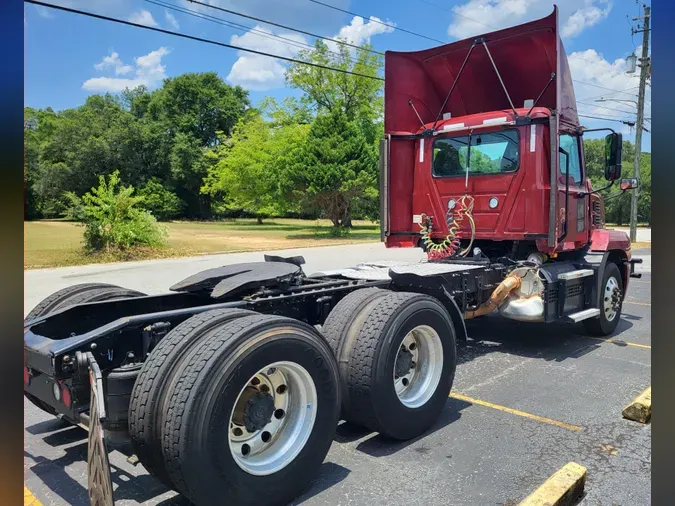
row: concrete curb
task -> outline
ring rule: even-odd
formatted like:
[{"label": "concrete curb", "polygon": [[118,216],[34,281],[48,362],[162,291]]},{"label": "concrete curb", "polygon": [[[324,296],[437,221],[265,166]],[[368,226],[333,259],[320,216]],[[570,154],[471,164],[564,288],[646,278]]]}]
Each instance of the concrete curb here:
[{"label": "concrete curb", "polygon": [[650,421],[651,417],[651,386],[644,391],[630,404],[623,409],[622,414],[625,418],[641,423],[646,423]]},{"label": "concrete curb", "polygon": [[570,506],[576,503],[583,493],[586,479],[587,470],[584,466],[571,462],[563,467],[546,480],[542,485],[519,504],[519,506]]}]

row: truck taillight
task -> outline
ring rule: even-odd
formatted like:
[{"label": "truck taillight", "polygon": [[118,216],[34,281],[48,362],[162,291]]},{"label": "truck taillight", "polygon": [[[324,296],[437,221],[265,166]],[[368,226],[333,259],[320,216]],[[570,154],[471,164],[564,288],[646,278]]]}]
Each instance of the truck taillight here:
[{"label": "truck taillight", "polygon": [[61,396],[63,404],[67,407],[70,408],[72,403],[72,397],[69,389],[67,385],[63,384],[61,386]]},{"label": "truck taillight", "polygon": [[26,386],[30,384],[30,374],[28,369],[25,365],[24,367],[24,385],[26,385]]}]

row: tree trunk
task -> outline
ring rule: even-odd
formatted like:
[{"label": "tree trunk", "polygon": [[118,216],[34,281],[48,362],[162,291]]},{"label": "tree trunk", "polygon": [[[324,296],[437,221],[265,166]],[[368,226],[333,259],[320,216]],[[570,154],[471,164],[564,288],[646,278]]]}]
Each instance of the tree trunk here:
[{"label": "tree trunk", "polygon": [[259,225],[263,225],[263,218],[261,216],[257,216],[257,224]]},{"label": "tree trunk", "polygon": [[342,226],[345,228],[351,228],[353,227],[351,217],[348,213],[342,220]]}]

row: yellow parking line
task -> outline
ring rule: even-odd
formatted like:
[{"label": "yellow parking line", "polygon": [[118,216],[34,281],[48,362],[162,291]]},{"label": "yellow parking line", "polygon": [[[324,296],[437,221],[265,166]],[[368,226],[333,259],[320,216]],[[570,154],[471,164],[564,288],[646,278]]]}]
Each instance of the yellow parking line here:
[{"label": "yellow parking line", "polygon": [[585,338],[602,341],[604,342],[635,347],[646,349],[651,349],[651,345],[646,345],[619,340],[584,336]]},{"label": "yellow parking line", "polygon": [[450,393],[450,397],[472,403],[488,407],[512,414],[555,426],[572,431],[577,431],[582,430],[582,427],[569,424],[559,421],[539,416],[507,407],[473,398],[458,393]]},{"label": "yellow parking line", "polygon": [[42,504],[32,493],[25,485],[24,487],[24,506],[42,506]]},{"label": "yellow parking line", "polygon": [[636,302],[634,301],[625,299],[623,303],[630,304],[645,306],[651,306],[651,303]]}]

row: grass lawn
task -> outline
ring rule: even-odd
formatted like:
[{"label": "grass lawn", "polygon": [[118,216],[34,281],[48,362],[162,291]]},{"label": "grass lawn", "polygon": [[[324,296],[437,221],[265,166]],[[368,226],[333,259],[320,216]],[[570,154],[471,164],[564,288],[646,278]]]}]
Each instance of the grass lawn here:
[{"label": "grass lawn", "polygon": [[[271,219],[258,226],[256,220],[238,219],[215,222],[171,222],[166,224],[169,229],[168,246],[163,249],[142,251],[129,258],[135,260],[208,254],[332,245],[379,241],[379,225],[366,221],[355,221],[350,236],[335,238],[328,235],[332,226],[328,220]],[[104,255],[86,255],[82,249],[82,227],[73,223],[55,220],[24,222],[24,269],[54,267],[116,261],[121,259]]]}]

